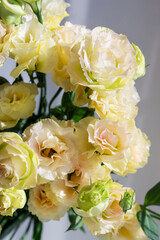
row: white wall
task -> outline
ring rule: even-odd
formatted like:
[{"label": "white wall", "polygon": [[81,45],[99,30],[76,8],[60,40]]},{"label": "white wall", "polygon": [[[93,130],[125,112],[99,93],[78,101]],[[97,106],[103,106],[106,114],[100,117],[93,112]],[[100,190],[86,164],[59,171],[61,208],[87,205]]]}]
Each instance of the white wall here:
[{"label": "white wall", "polygon": [[[146,59],[146,64],[151,64],[146,70],[146,76],[136,81],[136,86],[141,98],[141,102],[139,104],[139,113],[136,120],[137,124],[148,136],[151,141],[152,145],[150,153],[149,163],[144,168],[139,170],[136,174],[130,175],[126,177],[122,180],[125,186],[130,186],[136,191],[137,201],[142,204],[144,197],[147,190],[157,182],[160,178],[160,100],[160,21],[160,0],[80,0],[70,0],[71,6],[69,10],[70,14],[70,18],[67,19],[76,24],[83,24],[90,28],[93,28],[97,26],[103,26],[108,27],[119,33],[126,34],[130,41],[138,45],[144,54]],[[97,239],[90,235],[85,235],[79,232],[80,231],[64,233],[68,226],[67,216],[59,222],[50,222],[45,224],[43,236],[42,240],[70,240],[74,238],[77,240],[90,240]],[[55,86],[53,90],[49,89],[49,96],[51,96],[55,90]],[[7,75],[8,61],[5,65],[5,75]],[[31,239],[29,236],[28,240]]]}]

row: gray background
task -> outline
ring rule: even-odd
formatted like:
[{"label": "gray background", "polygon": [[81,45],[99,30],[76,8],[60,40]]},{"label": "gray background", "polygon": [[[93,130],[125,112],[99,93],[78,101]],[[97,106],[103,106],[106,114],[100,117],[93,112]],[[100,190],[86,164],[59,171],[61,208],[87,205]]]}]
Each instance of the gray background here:
[{"label": "gray background", "polygon": [[[110,28],[118,33],[122,33],[127,36],[129,40],[139,46],[143,53],[146,59],[146,64],[150,64],[146,70],[146,74],[143,78],[136,80],[136,87],[142,100],[139,104],[139,113],[136,119],[137,126],[141,128],[148,136],[152,144],[149,161],[147,165],[142,169],[138,170],[136,174],[130,174],[122,180],[120,180],[124,185],[132,187],[136,192],[136,202],[143,203],[144,196],[147,190],[159,181],[160,163],[160,93],[159,95],[160,87],[160,0],[81,0],[70,0],[71,7],[68,9],[70,16],[67,20],[75,24],[83,24],[90,28],[93,28],[97,26],[102,26]],[[70,240],[74,238],[77,240],[92,240],[97,239],[89,234],[84,234],[79,231],[65,233],[69,223],[66,215],[60,222],[52,221],[44,224],[44,230],[42,240]],[[0,75],[7,77],[10,71],[13,67],[13,61],[9,60],[5,64],[3,68],[0,68]],[[48,90],[48,95],[49,99],[53,95],[57,88],[51,81],[48,75],[48,83],[50,86]],[[20,234],[18,234],[15,240],[19,239]],[[31,239],[31,234],[27,239]],[[24,228],[24,224],[20,229]]]}]

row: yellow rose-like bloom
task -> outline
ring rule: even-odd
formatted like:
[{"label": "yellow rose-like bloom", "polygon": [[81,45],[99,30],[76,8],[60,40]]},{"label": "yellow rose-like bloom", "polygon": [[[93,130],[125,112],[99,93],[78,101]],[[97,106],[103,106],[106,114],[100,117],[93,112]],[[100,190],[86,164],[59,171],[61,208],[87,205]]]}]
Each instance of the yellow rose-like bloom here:
[{"label": "yellow rose-like bloom", "polygon": [[35,188],[31,189],[30,191],[28,203],[29,210],[32,214],[37,216],[39,219],[39,220],[45,222],[43,221],[56,220],[60,220],[60,218],[64,216],[68,209],[69,208],[65,206],[58,202],[55,195],[50,189],[50,185],[48,184],[42,184],[44,185],[40,185]]},{"label": "yellow rose-like bloom", "polygon": [[146,164],[148,159],[149,153],[150,142],[145,134],[141,132],[141,130],[136,128],[134,121],[114,121],[108,118],[107,119],[99,120],[92,117],[88,117],[79,121],[75,126],[75,132],[80,140],[79,148],[81,148],[81,152],[88,154],[88,159],[96,153],[97,153],[97,161],[104,163],[109,170],[123,176],[128,173],[132,173],[136,172],[138,168],[142,168]]},{"label": "yellow rose-like bloom", "polygon": [[2,66],[5,61],[9,56],[9,51],[8,40],[11,33],[14,29],[14,27],[15,26],[11,25],[8,26],[3,23],[1,19],[0,22],[0,66]]},{"label": "yellow rose-like bloom", "polygon": [[[63,19],[64,18],[70,15],[66,12],[66,8],[67,8],[71,5],[63,0],[42,0],[42,10],[41,12],[43,20],[43,23],[48,29],[53,30],[57,28]],[[27,15],[23,18],[23,22],[29,21],[27,20],[29,19],[36,19],[37,22],[37,19],[35,15],[29,6],[26,5],[26,11]]]},{"label": "yellow rose-like bloom", "polygon": [[105,117],[111,118],[114,120],[130,120],[135,118],[137,114],[139,108],[135,105],[139,102],[140,99],[137,91],[133,84],[131,84],[123,87],[122,88],[110,91],[93,91],[93,93],[89,96],[90,100],[89,105],[90,108],[95,108],[95,110],[99,117],[102,119],[107,118]]},{"label": "yellow rose-like bloom", "polygon": [[18,189],[26,189],[31,188],[35,186],[37,182],[37,169],[38,161],[37,156],[28,145],[28,144],[24,142],[18,134],[11,132],[4,132],[0,133],[0,187],[5,188],[9,188],[14,187]]},{"label": "yellow rose-like bloom", "polygon": [[78,154],[78,146],[79,142],[77,137],[74,133],[74,130],[72,126],[70,126],[70,121],[67,122],[63,121],[59,121],[55,118],[51,119],[45,119],[27,128],[24,133],[24,138],[35,152],[37,153],[40,163],[38,169],[39,179],[39,183],[45,183],[49,181],[53,181],[57,177],[63,177],[74,170],[75,165],[77,164]]},{"label": "yellow rose-like bloom", "polygon": [[100,240],[138,240],[147,240],[147,236],[144,233],[140,226],[136,215],[139,210],[140,210],[140,206],[136,203],[131,210],[128,211],[124,216],[123,222],[121,224],[118,228],[119,229],[114,229],[112,232],[101,235],[98,236]]},{"label": "yellow rose-like bloom", "polygon": [[20,119],[24,119],[27,118],[32,115],[33,112],[36,106],[35,97],[38,93],[38,90],[36,85],[27,83],[20,82],[13,85],[7,84],[0,85],[0,130],[8,128],[15,126]]},{"label": "yellow rose-like bloom", "polygon": [[51,72],[54,66],[54,62],[56,62],[55,59],[52,63],[52,61],[55,57],[55,43],[52,37],[53,33],[43,25],[39,23],[36,19],[33,19],[17,27],[16,26],[16,31],[12,34],[9,41],[10,41],[10,57],[14,59],[20,65],[14,69],[11,74],[15,79],[23,70],[34,71],[35,69],[40,72],[47,73]]},{"label": "yellow rose-like bloom", "polygon": [[9,188],[11,189],[0,190],[0,214],[3,216],[12,216],[14,212],[18,209],[19,209],[23,208],[26,202],[26,196],[24,190],[18,190],[14,188]]},{"label": "yellow rose-like bloom", "polygon": [[125,215],[122,208],[120,207],[119,203],[121,199],[126,191],[133,193],[133,190],[129,188],[123,188],[120,184],[115,182],[111,182],[110,184],[109,193],[109,202],[107,208],[100,214],[94,217],[83,217],[83,220],[84,224],[88,227],[89,231],[94,235],[104,234],[108,233],[112,233],[113,231],[117,232],[120,227],[123,223],[124,219],[124,215]]},{"label": "yellow rose-like bloom", "polygon": [[88,34],[89,30],[87,30],[85,26],[78,25],[74,25],[69,22],[68,22],[63,26],[61,26],[55,30],[55,37],[54,37],[56,44],[58,52],[58,62],[56,66],[53,71],[52,79],[57,85],[62,87],[65,91],[71,91],[75,90],[75,86],[70,83],[70,77],[67,70],[67,66],[69,61],[70,61],[71,55],[71,51],[77,43],[81,42],[84,37]]},{"label": "yellow rose-like bloom", "polygon": [[68,65],[68,71],[70,75],[71,79],[71,83],[76,85],[80,85],[92,88],[93,90],[98,89],[105,89],[103,90],[111,89],[115,89],[123,86],[127,84],[132,81],[135,77],[137,69],[136,53],[133,47],[128,40],[126,36],[120,34],[120,35],[107,28],[98,27],[92,30],[91,35],[88,35],[80,44],[78,48],[73,49],[71,59]]}]

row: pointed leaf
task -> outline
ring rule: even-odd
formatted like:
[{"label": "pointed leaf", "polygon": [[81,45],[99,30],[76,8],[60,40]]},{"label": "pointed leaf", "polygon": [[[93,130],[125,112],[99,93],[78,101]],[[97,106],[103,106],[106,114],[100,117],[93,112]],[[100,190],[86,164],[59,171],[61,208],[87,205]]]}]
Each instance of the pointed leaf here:
[{"label": "pointed leaf", "polygon": [[144,210],[142,210],[137,213],[137,217],[141,227],[146,235],[151,239],[154,240],[159,240],[159,229],[157,225],[148,212]]},{"label": "pointed leaf", "polygon": [[148,191],[145,197],[144,205],[147,206],[152,205],[156,205],[160,206],[160,182],[158,182],[155,186]]}]

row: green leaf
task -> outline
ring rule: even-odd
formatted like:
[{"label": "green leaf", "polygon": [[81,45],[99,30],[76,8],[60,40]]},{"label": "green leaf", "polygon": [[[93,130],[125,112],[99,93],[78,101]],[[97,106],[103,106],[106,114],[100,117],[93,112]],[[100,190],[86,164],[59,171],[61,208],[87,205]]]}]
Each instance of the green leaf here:
[{"label": "green leaf", "polygon": [[146,235],[151,239],[154,240],[159,240],[159,229],[157,225],[148,212],[144,210],[142,210],[137,213],[137,217],[141,227]]},{"label": "green leaf", "polygon": [[147,206],[151,205],[155,205],[160,206],[160,182],[158,182],[155,186],[148,191],[145,197],[144,205]]},{"label": "green leaf", "polygon": [[7,79],[6,79],[2,77],[0,77],[0,85],[7,83],[8,83]]},{"label": "green leaf", "polygon": [[63,107],[62,106],[58,106],[52,109],[50,109],[50,116],[54,115],[57,119],[62,120],[64,120],[65,113]]},{"label": "green leaf", "polygon": [[70,110],[74,108],[73,101],[74,101],[74,97],[75,93],[73,92],[64,92],[64,94],[63,94],[61,103],[63,107],[64,107],[68,110]]},{"label": "green leaf", "polygon": [[35,218],[34,221],[34,226],[32,240],[41,240],[41,238],[43,227],[43,223],[42,222],[37,219],[39,218]]},{"label": "green leaf", "polygon": [[22,214],[15,217],[14,216],[12,217],[6,217],[0,224],[1,226],[2,224],[2,231],[0,235],[0,240],[3,240],[7,235],[11,233],[11,231],[18,227],[18,225],[19,227],[21,223],[26,220],[29,214],[30,213],[22,213]]},{"label": "green leaf", "polygon": [[78,215],[74,212],[72,208],[70,208],[68,212],[68,216],[70,223],[71,223],[69,227],[66,231],[74,230],[74,231],[78,229],[83,230],[81,231],[85,232],[85,230],[83,226],[84,225],[82,219],[82,217]]},{"label": "green leaf", "polygon": [[74,122],[75,123],[79,121],[83,118],[90,116],[93,116],[94,114],[94,110],[92,109],[90,109],[86,107],[83,107],[79,108],[81,107],[76,107],[73,114],[72,119]]}]

